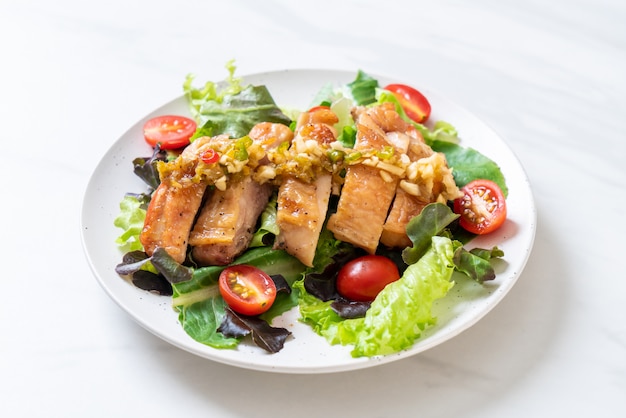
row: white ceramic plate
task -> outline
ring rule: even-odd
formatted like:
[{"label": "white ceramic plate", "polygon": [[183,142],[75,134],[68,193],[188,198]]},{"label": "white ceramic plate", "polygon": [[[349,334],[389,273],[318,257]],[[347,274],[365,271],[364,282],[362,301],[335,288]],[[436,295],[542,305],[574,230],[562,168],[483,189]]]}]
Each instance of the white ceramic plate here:
[{"label": "white ceramic plate", "polygon": [[[115,245],[115,240],[122,232],[112,224],[119,211],[119,203],[126,192],[142,192],[146,190],[144,183],[132,173],[132,161],[136,156],[151,156],[151,149],[142,138],[142,126],[149,118],[164,114],[189,114],[185,98],[175,99],[140,120],[123,135],[104,156],[92,175],[85,194],[81,221],[83,245],[90,265],[99,283],[114,301],[143,327],[169,343],[202,357],[230,365],[251,369],[287,373],[323,373],[365,368],[390,362],[417,354],[448,340],[473,325],[499,303],[515,283],[525,265],[531,250],[535,234],[536,214],[529,182],[521,165],[510,149],[495,132],[467,111],[417,83],[413,83],[428,97],[433,109],[431,120],[442,119],[451,123],[458,129],[463,145],[477,149],[499,164],[506,178],[509,189],[508,206],[508,219],[502,228],[491,235],[474,240],[470,245],[488,248],[497,244],[505,253],[504,261],[496,263],[497,279],[482,286],[460,277],[448,296],[437,303],[434,309],[438,320],[437,325],[426,331],[411,349],[395,354],[376,358],[352,358],[350,354],[351,347],[332,346],[299,321],[297,307],[276,319],[272,325],[288,327],[293,334],[279,353],[269,354],[246,340],[235,350],[218,350],[196,342],[184,332],[177,319],[177,313],[170,307],[170,298],[154,295],[134,287],[115,273],[114,268],[120,262],[123,255]],[[352,81],[357,72],[307,70],[286,70],[243,77],[247,83],[267,85],[276,102],[283,107],[305,109],[322,86],[329,82],[344,83]],[[392,81],[385,77],[377,76],[382,86]],[[412,80],[393,80],[411,84]]]}]

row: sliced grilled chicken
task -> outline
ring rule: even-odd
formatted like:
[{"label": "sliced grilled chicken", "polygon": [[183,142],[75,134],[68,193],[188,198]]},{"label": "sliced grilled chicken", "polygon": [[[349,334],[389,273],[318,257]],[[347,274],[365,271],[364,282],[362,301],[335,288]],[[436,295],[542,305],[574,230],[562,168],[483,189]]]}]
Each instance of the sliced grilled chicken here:
[{"label": "sliced grilled chicken", "polygon": [[201,265],[225,265],[230,263],[242,252],[247,248],[253,235],[255,226],[258,218],[265,207],[272,193],[272,186],[268,183],[262,185],[252,180],[249,175],[230,182],[224,191],[215,190],[203,207],[189,239],[189,244],[193,247],[192,252],[194,261]]},{"label": "sliced grilled chicken", "polygon": [[[397,248],[404,248],[412,244],[406,233],[406,226],[411,219],[420,213],[425,206],[429,203],[430,198],[410,194],[401,187],[397,187],[396,194],[391,209],[384,224],[380,242],[388,247]],[[413,162],[429,156],[433,154],[432,149],[424,143],[421,135],[417,134],[411,135],[407,155]]]},{"label": "sliced grilled chicken", "polygon": [[[261,184],[255,181],[249,176],[235,175],[224,190],[215,190],[203,205],[189,238],[189,243],[193,248],[192,252],[194,260],[201,265],[225,265],[230,263],[239,255],[247,249],[252,238],[258,219],[268,202],[273,191],[272,185],[268,183]],[[264,122],[253,127],[249,135],[253,141],[268,149],[293,138],[293,132],[285,125]]]},{"label": "sliced grilled chicken", "polygon": [[448,166],[444,154],[436,153],[419,137],[412,138],[407,154],[412,161],[409,176],[414,177],[411,183],[401,182],[397,190],[393,204],[383,228],[381,243],[389,247],[402,248],[412,245],[406,233],[406,226],[413,217],[419,215],[424,207],[430,203],[437,202],[444,203],[449,200],[453,200],[460,196],[460,192],[455,183],[451,170]]},{"label": "sliced grilled chicken", "polygon": [[[329,218],[328,228],[336,238],[362,248],[373,254],[378,246],[387,214],[395,195],[399,179],[391,173],[382,173],[380,168],[362,164],[357,164],[347,168],[344,182],[336,213]],[[356,115],[357,136],[354,150],[382,150],[389,145],[393,145],[400,154],[407,151],[408,143],[407,132],[412,132],[412,127],[400,118],[392,104],[388,103],[379,106],[357,110]]]},{"label": "sliced grilled chicken", "polygon": [[[315,179],[310,182],[288,175],[284,177],[278,191],[277,210],[277,222],[280,232],[276,239],[275,248],[283,249],[301,261],[304,265],[312,266],[320,233],[326,217],[332,186],[332,175],[327,172],[320,170]],[[337,117],[331,110],[322,108],[311,112],[303,112],[298,119],[296,127],[296,137],[292,146],[306,148],[311,140],[322,147],[327,146],[336,140],[337,135],[333,125],[339,121]]]},{"label": "sliced grilled chicken", "polygon": [[213,139],[205,137],[196,140],[185,149],[179,157],[178,170],[171,171],[162,179],[160,184],[153,194],[151,201],[147,210],[144,226],[140,235],[140,240],[147,254],[152,255],[155,249],[159,247],[164,248],[170,256],[180,263],[185,260],[188,243],[189,234],[198,210],[201,205],[207,186],[206,182],[185,181],[194,177],[198,151]]}]

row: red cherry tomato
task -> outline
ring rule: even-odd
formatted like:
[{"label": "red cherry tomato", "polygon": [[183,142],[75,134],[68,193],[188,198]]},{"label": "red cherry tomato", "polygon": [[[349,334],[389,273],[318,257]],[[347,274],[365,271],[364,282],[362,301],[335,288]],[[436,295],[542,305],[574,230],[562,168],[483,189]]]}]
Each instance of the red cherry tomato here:
[{"label": "red cherry tomato", "polygon": [[506,204],[504,196],[499,186],[492,181],[484,179],[481,179],[470,182],[461,189],[463,196],[454,201],[454,212],[460,215],[459,225],[471,233],[478,234],[487,234],[499,228],[505,221],[507,214]]},{"label": "red cherry tomato", "polygon": [[245,315],[258,315],[268,310],[272,305],[276,297],[277,290],[274,282],[268,274],[254,266],[244,264],[227,267],[221,272],[218,283],[220,292],[226,303],[230,306],[233,311]]},{"label": "red cherry tomato", "polygon": [[390,259],[386,257],[378,255],[366,255],[352,260],[344,265],[339,271],[336,284],[338,293],[348,299],[356,301],[371,301],[375,299],[378,294],[386,285],[399,279],[400,277],[398,269],[395,263]]},{"label": "red cherry tomato", "polygon": [[416,122],[421,123],[425,122],[429,118],[431,111],[431,105],[425,96],[417,90],[409,86],[401,84],[391,84],[383,88],[394,94],[400,103],[407,116]]},{"label": "red cherry tomato", "polygon": [[169,115],[164,115],[153,118],[149,120],[144,124],[143,131],[146,142],[154,148],[158,142],[161,144],[161,149],[170,150],[181,148],[189,144],[189,140],[196,130],[196,122],[189,118],[181,116]]}]

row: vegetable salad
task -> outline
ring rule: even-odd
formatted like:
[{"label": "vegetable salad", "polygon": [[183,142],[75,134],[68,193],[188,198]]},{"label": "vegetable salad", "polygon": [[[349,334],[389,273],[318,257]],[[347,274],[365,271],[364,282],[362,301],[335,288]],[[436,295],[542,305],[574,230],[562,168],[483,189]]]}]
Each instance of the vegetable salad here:
[{"label": "vegetable salad", "polygon": [[[302,321],[331,344],[351,345],[354,357],[386,355],[410,348],[426,329],[437,322],[431,310],[436,300],[444,297],[454,285],[454,272],[466,275],[479,283],[496,278],[491,260],[505,255],[497,248],[466,250],[463,245],[484,229],[463,227],[488,222],[499,213],[498,227],[506,215],[491,209],[503,205],[508,192],[505,180],[497,164],[475,150],[464,147],[454,127],[445,121],[429,121],[430,107],[426,97],[411,87],[398,84],[381,87],[376,79],[360,70],[350,84],[321,86],[310,108],[325,106],[337,114],[339,121],[335,126],[345,159],[354,143],[357,132],[350,113],[354,106],[369,106],[391,102],[400,116],[413,125],[432,149],[445,155],[457,185],[465,194],[465,202],[431,203],[409,222],[406,229],[412,245],[398,251],[379,246],[376,253],[396,266],[394,278],[381,285],[370,298],[359,300],[342,283],[358,282],[358,271],[346,272],[345,267],[366,255],[362,249],[338,240],[324,227],[321,232],[312,266],[306,266],[285,251],[272,247],[279,232],[276,222],[276,195],[272,198],[261,215],[249,248],[228,266],[198,266],[190,258],[179,264],[164,250],[158,249],[148,257],[139,239],[152,193],[158,187],[163,163],[175,160],[185,145],[200,137],[226,134],[232,138],[232,149],[242,154],[233,158],[244,162],[248,152],[246,137],[254,125],[260,122],[273,122],[293,126],[299,112],[276,104],[267,87],[247,85],[235,75],[235,65],[229,61],[227,80],[223,83],[206,82],[202,87],[193,87],[193,76],[186,77],[183,86],[191,116],[152,121],[145,139],[153,148],[153,155],[137,157],[133,162],[134,172],[146,182],[146,190],[129,192],[122,198],[115,226],[123,230],[116,243],[124,254],[115,271],[139,288],[169,297],[185,332],[196,341],[220,349],[233,349],[247,338],[270,353],[279,352],[289,340],[291,330],[271,326],[274,318],[291,309],[298,308]],[[237,289],[252,283],[249,266],[263,272],[255,283],[273,281],[271,303],[260,312],[237,309]],[[479,180],[497,192],[497,201],[486,199],[478,189],[464,187]],[[216,163],[223,155],[201,155],[209,163]],[[172,135],[180,122],[182,135]],[[231,288],[227,286],[224,276],[231,276]],[[331,209],[337,202],[331,198]]]}]

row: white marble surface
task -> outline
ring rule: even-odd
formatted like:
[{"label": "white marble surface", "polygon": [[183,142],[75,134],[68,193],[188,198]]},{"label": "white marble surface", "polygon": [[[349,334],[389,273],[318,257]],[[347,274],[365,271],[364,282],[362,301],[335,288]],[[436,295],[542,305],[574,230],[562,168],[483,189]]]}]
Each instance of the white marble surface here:
[{"label": "white marble surface", "polygon": [[[3,415],[15,417],[205,416],[220,417],[530,417],[621,417],[626,415],[626,278],[623,268],[626,195],[626,3],[618,0],[540,1],[319,1],[312,3],[281,1],[153,1],[1,0],[0,5],[0,134],[4,191],[0,206],[3,298],[0,304],[0,402]],[[534,250],[518,283],[498,307],[465,333],[418,356],[371,369],[325,375],[284,375],[238,369],[202,359],[163,342],[136,324],[103,292],[90,271],[81,248],[79,218],[86,183],[100,157],[129,126],[163,103],[179,95],[184,74],[195,72],[201,80],[223,78],[223,63],[235,57],[241,73],[292,68],[362,69],[403,79],[416,79],[467,107],[502,134],[522,162],[533,185],[538,213],[538,226]]]}]

